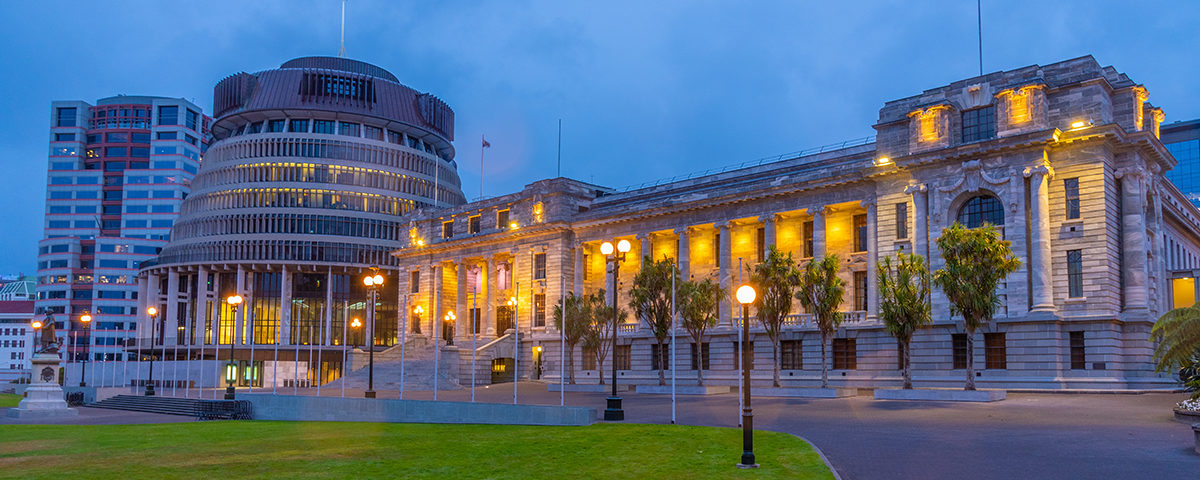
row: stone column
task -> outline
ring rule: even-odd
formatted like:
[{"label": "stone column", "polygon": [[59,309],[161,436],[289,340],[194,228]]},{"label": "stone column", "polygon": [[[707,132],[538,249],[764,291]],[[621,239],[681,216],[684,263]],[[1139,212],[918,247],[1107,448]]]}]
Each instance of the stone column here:
[{"label": "stone column", "polygon": [[931,265],[929,253],[928,234],[928,193],[926,184],[917,184],[908,186],[904,192],[912,195],[914,207],[914,217],[912,234],[913,244],[913,253],[924,257],[927,265]]},{"label": "stone column", "polygon": [[809,210],[813,216],[813,258],[816,259],[825,255],[826,251],[826,221],[827,207],[823,206],[809,208]]},{"label": "stone column", "polygon": [[162,336],[164,345],[168,344],[175,345],[178,338],[178,307],[179,273],[176,268],[168,268],[168,280],[164,312],[160,326],[163,330]]},{"label": "stone column", "polygon": [[494,257],[488,257],[485,261],[483,272],[486,284],[484,302],[480,306],[482,310],[482,320],[485,331],[487,335],[496,335],[496,328],[494,308],[494,293],[496,289],[496,283],[495,278],[497,265]]},{"label": "stone column", "polygon": [[636,236],[640,243],[640,249],[638,253],[638,258],[637,258],[639,267],[645,257],[650,257],[652,261],[654,258],[652,248],[652,238],[650,233],[643,233]]},{"label": "stone column", "polygon": [[149,282],[149,275],[137,277],[138,287],[138,293],[137,312],[135,318],[137,321],[136,329],[133,335],[134,338],[140,338],[139,332],[148,331],[143,329],[143,325],[146,325],[148,321],[148,316],[146,312],[148,305],[153,303],[148,301],[150,293]]},{"label": "stone column", "polygon": [[[719,258],[719,284],[723,292],[731,293],[733,268],[732,263],[731,240],[731,228],[728,222],[714,224],[719,236],[719,242],[716,253]],[[718,308],[718,326],[727,326],[731,325],[732,312],[731,297],[727,295],[722,295]]]},{"label": "stone column", "polygon": [[1053,176],[1052,170],[1045,164],[1024,169],[1024,176],[1029,178],[1030,209],[1030,247],[1028,265],[1031,278],[1031,311],[1054,311],[1054,303],[1052,275],[1048,194],[1048,178]]},{"label": "stone column", "polygon": [[685,281],[690,279],[690,256],[689,235],[687,226],[675,229],[678,244],[677,251],[677,262],[680,273],[680,278]]},{"label": "stone column", "polygon": [[1145,184],[1147,177],[1146,171],[1140,167],[1133,167],[1119,170],[1116,177],[1122,180],[1122,226],[1123,258],[1122,273],[1124,277],[1125,299],[1124,310],[1148,310],[1148,304],[1146,262],[1146,251]]},{"label": "stone column", "polygon": [[583,294],[584,276],[584,249],[586,248],[584,244],[577,241],[574,245],[574,260],[573,283],[573,291],[576,296],[580,296]]},{"label": "stone column", "polygon": [[878,260],[877,229],[877,205],[875,199],[863,201],[862,205],[867,209],[866,230],[867,258],[867,316],[876,318],[878,311],[877,264]]},{"label": "stone column", "polygon": [[205,306],[208,299],[209,292],[208,283],[208,276],[209,272],[207,266],[202,266],[198,268],[195,299],[192,307],[196,317],[195,326],[195,331],[191,339],[197,339],[196,344],[204,344],[204,324],[205,320],[204,316],[206,311]]},{"label": "stone column", "polygon": [[463,326],[470,321],[470,314],[468,308],[467,298],[468,288],[468,268],[463,259],[459,258],[454,263],[457,275],[456,288],[456,305],[455,314],[458,319],[455,323],[455,337],[463,337],[466,333]]},{"label": "stone column", "polygon": [[[326,291],[324,315],[324,322],[322,339],[323,339],[322,345],[332,345],[332,334],[334,333],[332,329],[332,314],[334,307],[332,291],[333,283],[332,265],[327,269],[326,284]],[[404,311],[399,309],[400,315],[404,315]],[[403,297],[397,296],[398,302]],[[403,276],[398,272],[397,277]],[[397,305],[398,310],[401,306]]]},{"label": "stone column", "polygon": [[768,215],[761,216],[757,219],[763,224],[764,232],[764,243],[763,248],[764,256],[764,260],[769,253],[771,248],[776,245],[777,236],[776,232],[777,222],[777,214],[770,214]]},{"label": "stone column", "polygon": [[[279,341],[279,345],[291,345],[290,335],[291,329],[292,311],[291,306],[292,302],[293,282],[292,272],[284,267],[281,274],[280,311],[280,318]],[[350,275],[351,281],[355,278]]]},{"label": "stone column", "polygon": [[[232,338],[235,344],[244,344],[246,341],[243,334],[245,318],[246,318],[245,312],[249,303],[243,302],[238,308],[238,313],[233,320],[234,330]],[[246,272],[243,266],[239,265],[236,275],[236,284],[235,293],[242,296],[245,300],[245,295],[243,294],[246,277]]]}]

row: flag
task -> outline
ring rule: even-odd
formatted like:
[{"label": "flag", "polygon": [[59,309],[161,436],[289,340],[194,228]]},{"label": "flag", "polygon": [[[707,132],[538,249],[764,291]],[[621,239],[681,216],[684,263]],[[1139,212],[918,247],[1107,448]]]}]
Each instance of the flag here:
[{"label": "flag", "polygon": [[490,143],[481,137],[482,141],[482,148],[490,148]]}]

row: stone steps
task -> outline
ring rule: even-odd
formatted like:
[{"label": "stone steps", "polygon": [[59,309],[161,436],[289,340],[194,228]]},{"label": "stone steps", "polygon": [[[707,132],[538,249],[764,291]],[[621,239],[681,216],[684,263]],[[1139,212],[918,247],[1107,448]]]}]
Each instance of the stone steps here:
[{"label": "stone steps", "polygon": [[189,399],[153,396],[118,395],[101,401],[86,405],[88,407],[162,414],[172,415],[195,416],[196,406],[201,400],[196,399]]},{"label": "stone steps", "polygon": [[[432,390],[434,382],[432,372],[434,363],[432,358],[424,359],[405,359],[404,366],[404,390]],[[380,362],[377,356],[374,366],[374,389],[379,390],[398,390],[400,386],[400,362]],[[369,372],[365,363],[361,368],[355,369],[345,377],[325,384],[322,388],[341,388],[344,382],[346,388],[359,389],[367,389]],[[438,390],[456,390],[464,388],[445,372],[440,372],[438,378]]]}]

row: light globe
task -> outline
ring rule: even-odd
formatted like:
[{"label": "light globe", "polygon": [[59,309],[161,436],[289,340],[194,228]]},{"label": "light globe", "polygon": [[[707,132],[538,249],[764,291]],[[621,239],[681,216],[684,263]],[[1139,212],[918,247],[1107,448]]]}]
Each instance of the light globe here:
[{"label": "light globe", "polygon": [[742,305],[753,303],[756,297],[756,293],[753,287],[747,284],[739,287],[736,291],[736,298]]},{"label": "light globe", "polygon": [[628,253],[631,249],[631,245],[629,241],[623,239],[618,242],[617,246],[617,250],[621,253]]},{"label": "light globe", "polygon": [[609,242],[603,242],[600,248],[602,255],[610,255],[614,252],[613,244]]}]

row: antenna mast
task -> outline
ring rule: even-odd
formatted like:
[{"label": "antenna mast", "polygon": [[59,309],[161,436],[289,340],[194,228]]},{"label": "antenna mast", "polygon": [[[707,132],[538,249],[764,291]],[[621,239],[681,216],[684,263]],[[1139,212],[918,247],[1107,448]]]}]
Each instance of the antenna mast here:
[{"label": "antenna mast", "polygon": [[977,0],[977,28],[978,34],[979,56],[979,73],[981,77],[983,74],[982,47],[982,33],[981,10],[981,0]]},{"label": "antenna mast", "polygon": [[338,57],[346,57],[346,52],[344,44],[345,22],[345,8],[346,0],[342,0],[341,19],[341,32],[340,39],[339,50]]}]

